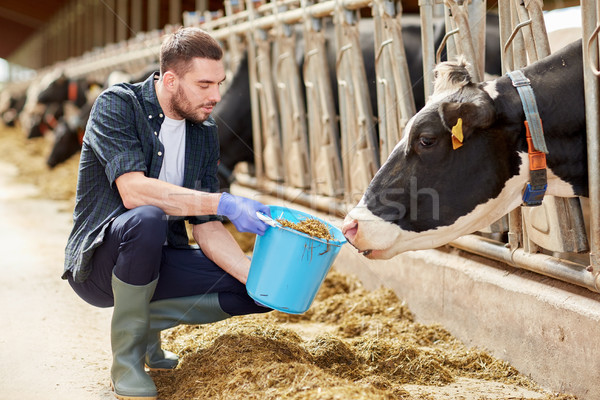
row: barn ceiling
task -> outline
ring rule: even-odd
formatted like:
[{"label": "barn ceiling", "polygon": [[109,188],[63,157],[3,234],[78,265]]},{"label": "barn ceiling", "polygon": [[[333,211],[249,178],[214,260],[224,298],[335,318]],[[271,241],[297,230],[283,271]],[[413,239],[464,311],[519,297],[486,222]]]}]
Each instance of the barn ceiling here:
[{"label": "barn ceiling", "polygon": [[69,0],[2,0],[0,3],[0,58],[8,58],[17,49],[33,34],[44,26]]},{"label": "barn ceiling", "polygon": [[[35,32],[39,30],[56,15],[58,11],[73,0],[0,0],[0,58],[10,58],[12,54],[30,38]],[[418,12],[418,0],[402,0],[403,5],[405,12]],[[544,8],[555,3],[560,3],[563,7],[569,3],[578,3],[578,0],[546,0]],[[222,2],[209,0],[209,9],[213,10],[222,9]],[[193,9],[194,0],[182,0],[183,9]],[[487,0],[488,8],[497,2],[494,0]]]}]

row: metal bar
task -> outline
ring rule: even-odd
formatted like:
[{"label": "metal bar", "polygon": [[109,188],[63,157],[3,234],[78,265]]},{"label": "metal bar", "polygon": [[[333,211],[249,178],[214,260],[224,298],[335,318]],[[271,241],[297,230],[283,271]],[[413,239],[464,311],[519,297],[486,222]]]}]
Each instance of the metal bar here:
[{"label": "metal bar", "polygon": [[450,243],[453,247],[475,254],[498,261],[506,263],[512,266],[524,269],[580,286],[584,287],[595,292],[600,292],[597,279],[588,270],[584,265],[538,253],[534,254],[529,253],[520,248],[513,250],[509,249],[502,243],[474,235],[466,235],[455,240]]},{"label": "metal bar", "polygon": [[[274,15],[269,15],[255,19],[253,26],[248,22],[244,22],[237,24],[231,28],[233,34],[245,34],[245,32],[253,27],[259,29],[268,29],[272,27],[277,23],[278,19],[283,23],[288,24],[293,24],[301,20],[305,14],[305,9],[297,8]],[[310,16],[316,18],[330,16],[335,8],[335,1],[331,0],[307,6],[306,12]],[[349,10],[356,10],[368,6],[372,0],[340,0],[342,7]],[[226,35],[231,33],[219,30],[211,33],[216,39],[221,39]]]},{"label": "metal bar", "polygon": [[551,52],[542,10],[543,6],[543,0],[529,0],[525,2],[525,6],[529,13],[532,23],[531,28],[538,59],[548,56]]},{"label": "metal bar", "polygon": [[272,181],[264,180],[259,183],[257,179],[247,174],[240,173],[236,173],[236,184],[254,189],[259,190],[263,193],[267,194],[309,207],[326,213],[340,217],[344,217],[348,210],[347,205],[343,202],[331,198],[331,197],[307,193],[301,189],[285,186]]},{"label": "metal bar", "polygon": [[[326,39],[321,20],[306,16],[304,23],[304,31],[305,51],[303,71],[306,99],[312,182],[312,189],[315,193],[331,196],[341,196],[344,192],[344,188],[340,149],[339,131],[336,117],[337,113],[334,106],[333,91],[330,83],[331,67],[327,61]],[[307,0],[302,0],[302,6],[306,11]]]},{"label": "metal bar", "polygon": [[337,53],[336,68],[338,84],[340,127],[342,141],[342,161],[345,178],[345,187],[347,199],[351,202],[358,201],[364,192],[379,167],[379,162],[372,110],[360,42],[360,34],[358,28],[359,15],[356,11],[344,9],[341,1],[336,3],[339,8],[336,8],[334,17],[335,25],[335,38]]},{"label": "metal bar", "polygon": [[[447,32],[443,38],[436,52],[436,63],[440,63],[441,61],[441,54],[443,50],[445,45],[446,45],[449,38],[453,35],[459,32],[459,28],[457,28]],[[448,44],[450,43],[449,41]]]},{"label": "metal bar", "polygon": [[427,99],[433,92],[433,72],[435,65],[434,33],[433,30],[433,10],[434,0],[419,0],[421,23],[422,46],[423,62],[423,75],[425,98]]},{"label": "metal bar", "polygon": [[472,65],[472,77],[475,82],[481,82],[483,75],[480,68],[478,56],[476,54],[470,30],[468,14],[466,5],[462,6],[458,4],[455,0],[446,0],[445,2],[448,7],[450,7],[452,14],[452,18],[459,29],[458,34],[460,38],[456,48],[460,48],[460,51]]},{"label": "metal bar", "polygon": [[[207,30],[211,31],[211,35],[218,40],[225,40],[230,35],[237,35],[244,36],[254,29],[269,29],[274,26],[279,18],[282,23],[292,24],[301,20],[305,14],[315,18],[319,18],[331,15],[335,7],[335,0],[331,0],[308,6],[304,9],[299,8],[282,12],[277,16],[271,15],[240,22],[232,26],[212,31],[211,28],[217,26],[216,22],[212,27],[208,23],[203,27]],[[94,56],[80,57],[71,61],[65,68],[65,73],[71,77],[80,77],[101,69],[111,70],[116,69],[130,61],[151,56],[158,59],[162,39],[158,38],[153,42],[147,43],[146,47],[135,50],[125,49],[118,53],[109,55],[99,53]],[[355,10],[369,5],[371,0],[339,0],[343,7],[349,10]],[[228,23],[227,17],[218,19],[219,25]],[[243,18],[236,16],[241,13],[235,14],[235,18]]]},{"label": "metal bar", "polygon": [[402,28],[401,19],[402,11],[400,3],[387,0],[376,0],[373,4],[373,16],[375,27],[375,69],[377,78],[377,102],[378,100],[380,158],[381,162],[387,159],[392,150],[401,137],[407,122],[416,113],[414,100],[402,35]]},{"label": "metal bar", "polygon": [[598,60],[598,45],[588,47],[587,42],[592,35],[600,9],[596,9],[594,0],[581,0],[583,37],[584,79],[586,118],[589,190],[590,206],[590,268],[593,272],[596,279],[596,286],[600,287],[600,130],[599,111],[600,107],[599,94],[599,83],[590,66],[592,59],[597,66]]},{"label": "metal bar", "polygon": [[[513,41],[512,49],[514,66],[515,69],[522,68],[527,65],[527,53],[525,47],[524,38],[522,33],[518,32]],[[513,25],[517,25],[519,22],[517,7],[516,2],[512,1],[510,3],[510,10],[511,20]]]},{"label": "metal bar", "polygon": [[530,17],[529,9],[525,7],[525,3],[520,0],[515,0],[514,6],[516,11],[515,16],[518,21],[522,22],[526,21],[530,21],[529,26],[525,29],[520,29],[524,39],[524,43],[527,55],[530,62],[534,62],[543,57],[537,53],[535,41],[532,30],[533,21],[533,17]]},{"label": "metal bar", "polygon": [[[506,55],[507,53],[508,47],[510,46],[521,28],[528,25],[532,23],[531,19],[528,20],[518,24],[514,29],[507,41],[504,45],[503,50]],[[504,66],[506,70],[510,70],[510,65],[508,64],[504,64]],[[505,60],[506,62],[506,58],[504,58]]]},{"label": "metal bar", "polygon": [[[263,179],[264,175],[263,162],[263,154],[262,150],[263,142],[261,132],[258,95],[255,89],[251,86],[250,91],[251,108],[253,135],[253,147],[255,166],[255,173],[259,181]],[[256,82],[257,82],[256,59],[256,47],[254,41],[253,29],[248,29],[246,33],[246,38],[248,45],[248,69],[250,86]],[[246,5],[249,11],[249,20],[252,24],[254,17],[252,0],[246,0]]]},{"label": "metal bar", "polygon": [[473,0],[468,4],[469,22],[469,27],[478,67],[481,80],[484,80],[485,72],[486,34],[487,30],[486,7],[486,0]]},{"label": "metal bar", "polygon": [[[455,59],[458,55],[457,45],[455,39],[450,36],[452,36],[451,32],[458,32],[458,29],[452,17],[451,12],[448,6],[444,4],[443,8],[444,12],[445,28],[446,34],[442,42],[446,48],[446,52],[447,60],[451,60]],[[444,47],[443,47],[441,43],[439,47],[438,45],[439,58],[436,53],[436,63],[439,63],[441,60],[441,53]]]},{"label": "metal bar", "polygon": [[504,50],[501,55],[502,63],[502,73],[504,74],[509,71],[512,71],[514,67],[513,61],[512,48],[504,49],[504,45],[508,40],[512,27],[510,13],[510,0],[498,0],[499,22],[500,47]]}]

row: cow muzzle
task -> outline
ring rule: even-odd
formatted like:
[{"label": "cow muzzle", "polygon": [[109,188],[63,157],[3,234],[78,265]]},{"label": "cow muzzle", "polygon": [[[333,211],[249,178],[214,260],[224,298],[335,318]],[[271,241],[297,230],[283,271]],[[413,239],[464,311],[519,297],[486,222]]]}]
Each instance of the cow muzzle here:
[{"label": "cow muzzle", "polygon": [[358,230],[358,221],[348,217],[347,216],[342,227],[342,232],[344,236],[345,236],[349,243],[359,250],[363,255],[368,256],[373,250],[362,250],[355,245],[355,241],[357,236]]},{"label": "cow muzzle", "polygon": [[367,258],[372,259],[387,259],[393,257],[396,253],[394,250],[398,243],[399,236],[401,230],[397,225],[387,222],[373,214],[364,205],[360,204],[347,214],[342,227],[342,231],[348,242]]}]

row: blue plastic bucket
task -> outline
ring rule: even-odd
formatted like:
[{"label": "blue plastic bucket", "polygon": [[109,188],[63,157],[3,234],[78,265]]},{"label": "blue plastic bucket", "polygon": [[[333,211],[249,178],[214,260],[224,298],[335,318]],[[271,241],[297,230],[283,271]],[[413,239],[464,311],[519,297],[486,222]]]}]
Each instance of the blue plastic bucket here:
[{"label": "blue plastic bucket", "polygon": [[309,214],[288,208],[276,206],[270,206],[272,219],[285,219],[294,223],[310,218],[317,219],[327,225],[334,239],[328,241],[324,239],[316,238],[290,228],[278,227],[269,227],[263,236],[257,236],[246,286],[248,294],[255,300],[260,303],[280,311],[293,314],[300,314],[309,309],[323,281],[341,248],[346,241],[340,230],[332,225]]}]

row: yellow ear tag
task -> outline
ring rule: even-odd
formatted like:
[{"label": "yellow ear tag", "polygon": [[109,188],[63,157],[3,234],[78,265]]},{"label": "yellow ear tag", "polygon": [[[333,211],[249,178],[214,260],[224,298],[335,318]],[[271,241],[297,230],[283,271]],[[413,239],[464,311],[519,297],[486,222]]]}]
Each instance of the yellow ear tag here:
[{"label": "yellow ear tag", "polygon": [[463,145],[463,137],[462,122],[462,118],[458,118],[456,125],[452,127],[452,141],[453,149],[455,150]]}]

